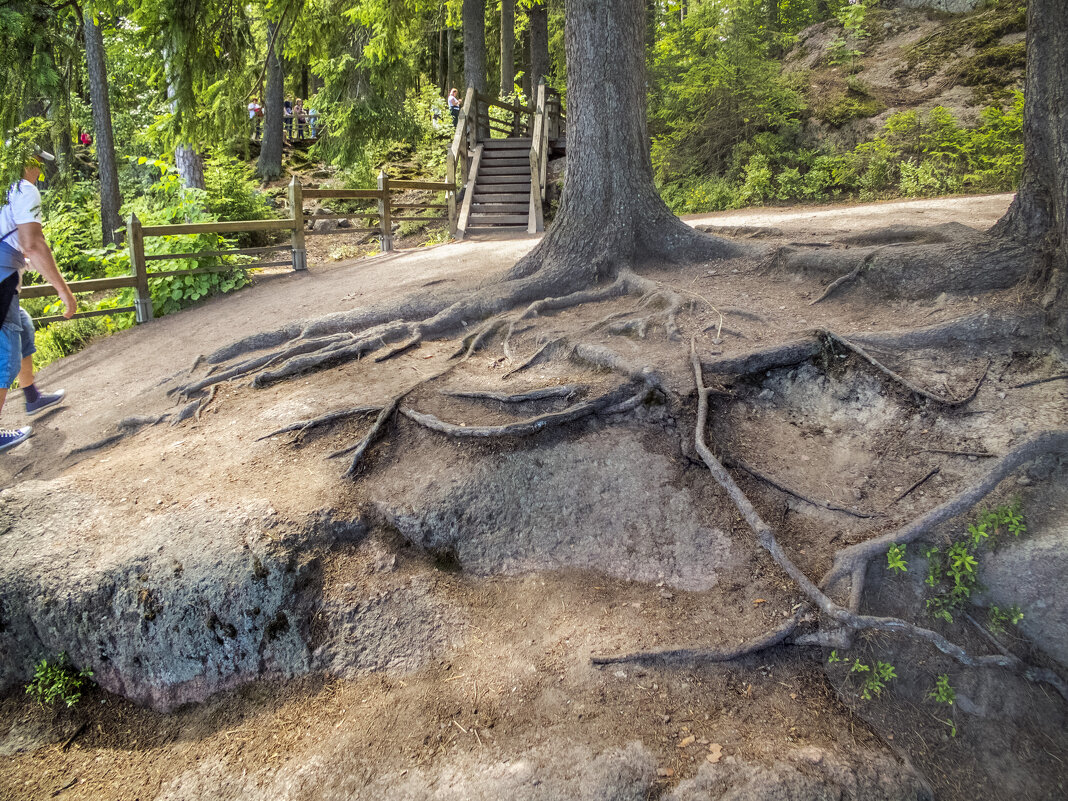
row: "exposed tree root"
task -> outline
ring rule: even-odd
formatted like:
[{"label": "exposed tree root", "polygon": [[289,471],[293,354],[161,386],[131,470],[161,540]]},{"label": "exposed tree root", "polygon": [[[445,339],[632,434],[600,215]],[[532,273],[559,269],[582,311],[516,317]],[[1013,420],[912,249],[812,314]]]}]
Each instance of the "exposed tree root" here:
[{"label": "exposed tree root", "polygon": [[[901,634],[930,643],[940,651],[964,665],[972,667],[999,667],[1012,670],[1031,680],[1049,683],[1068,700],[1068,685],[1052,671],[1031,666],[1011,654],[974,656],[940,634],[896,618],[862,615],[840,606],[813,583],[793,562],[779,544],[773,532],[707,445],[705,439],[708,411],[708,393],[703,382],[703,367],[691,342],[691,360],[697,388],[698,404],[694,443],[697,451],[716,481],[726,493],[756,536],[758,542],[819,610],[828,625],[820,628],[824,633],[799,638],[799,644],[823,644],[830,641],[849,642],[852,633],[870,630]],[[830,577],[853,571],[854,583],[850,606],[859,609],[859,584],[855,571],[864,567],[869,557],[887,547],[873,548],[872,543],[886,541],[886,536],[845,550],[853,556],[840,561],[837,555]],[[1048,452],[1053,443],[1062,449],[1068,445],[1068,430],[1040,435],[1014,451],[1021,460],[1025,454],[1033,458],[1037,451]],[[784,642],[794,630],[781,635],[782,627],[766,636],[776,644]],[[981,482],[981,486],[988,484],[995,473],[1008,473],[1008,467],[996,468]],[[952,501],[938,508],[959,506]],[[713,657],[722,656],[723,652],[712,651]],[[650,660],[655,655],[647,654],[642,657]],[[1008,456],[1000,464],[1009,465]],[[833,582],[825,580],[824,587]]]},{"label": "exposed tree root", "polygon": [[761,652],[786,642],[809,617],[799,611],[774,629],[759,637],[732,648],[714,649],[679,649],[639,652],[615,656],[591,656],[591,663],[596,666],[603,666],[628,663],[644,666],[663,665],[670,666],[695,663],[715,663],[732,661]]},{"label": "exposed tree root", "polygon": [[257,442],[281,434],[295,431],[301,434],[309,430],[361,415],[380,412],[383,407],[375,405],[365,405],[331,412],[309,420],[299,421],[277,429],[256,439]]},{"label": "exposed tree root", "polygon": [[947,398],[933,393],[918,386],[909,381],[874,358],[858,345],[829,330],[820,330],[819,334],[828,340],[837,344],[853,353],[894,381],[918,396],[931,400],[946,406],[952,407],[964,405],[974,399],[986,377],[990,364],[989,360],[982,375],[970,393],[965,397],[958,399]]},{"label": "exposed tree root", "polygon": [[809,303],[810,306],[815,305],[828,298],[841,286],[857,278],[861,273],[872,261],[883,248],[877,248],[858,261],[856,266],[853,270],[837,279],[832,282],[819,297]]},{"label": "exposed tree root", "polygon": [[899,502],[940,472],[940,467],[935,467],[928,472],[921,478],[915,482],[903,492],[898,495],[894,500],[894,503]]},{"label": "exposed tree root", "polygon": [[636,393],[628,391],[626,387],[621,387],[590,401],[581,402],[559,412],[550,412],[525,420],[498,426],[468,426],[464,424],[453,424],[442,421],[432,414],[421,413],[409,408],[402,409],[401,413],[418,424],[436,432],[459,438],[483,438],[527,436],[554,426],[570,423],[596,413],[610,410],[621,411],[631,402],[637,406],[648,392],[644,388]]},{"label": "exposed tree root", "polygon": [[1062,374],[1056,375],[1040,379],[1033,380],[1014,385],[1010,389],[1020,389],[1056,381],[1068,379],[1068,373],[1064,373]]},{"label": "exposed tree root", "polygon": [[[858,511],[847,507],[839,506],[830,502],[810,497],[736,458],[722,460],[726,466],[739,469],[764,482],[784,493],[813,506],[863,519],[877,518],[877,514]],[[706,388],[705,393],[714,392],[713,390]]]},{"label": "exposed tree root", "polygon": [[821,581],[821,586],[830,590],[838,581],[852,574],[856,585],[858,572],[862,575],[869,559],[882,554],[893,544],[903,545],[912,542],[941,523],[967,512],[990,493],[1003,480],[1020,466],[1048,454],[1068,454],[1068,428],[1038,434],[1017,445],[1006,454],[977,482],[942,504],[896,530],[846,548],[836,553],[832,567]]},{"label": "exposed tree root", "polygon": [[94,442],[71,450],[67,456],[76,456],[102,449],[118,442],[146,427],[150,427],[170,419],[171,413],[165,413],[160,415],[132,416],[124,418],[116,424],[117,432]]},{"label": "exposed tree root", "polygon": [[562,385],[543,388],[515,394],[511,394],[483,391],[446,391],[441,394],[451,397],[491,401],[508,404],[554,399],[570,399],[589,390],[589,386],[585,385]]}]

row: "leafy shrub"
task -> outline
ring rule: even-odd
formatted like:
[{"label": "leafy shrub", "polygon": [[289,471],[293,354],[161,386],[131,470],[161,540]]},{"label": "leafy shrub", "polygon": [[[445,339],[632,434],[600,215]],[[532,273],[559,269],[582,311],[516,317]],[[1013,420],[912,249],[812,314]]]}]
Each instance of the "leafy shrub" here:
[{"label": "leafy shrub", "polygon": [[758,204],[762,203],[765,199],[774,195],[772,180],[772,173],[767,157],[762,154],[756,154],[750,159],[745,168],[745,181],[741,189],[742,195],[747,201]]},{"label": "leafy shrub", "polygon": [[73,706],[79,701],[93,674],[89,669],[76,670],[70,663],[66,653],[62,654],[50,664],[46,659],[42,659],[35,667],[33,680],[26,686],[26,693],[34,696],[41,704],[53,705],[62,701],[68,708]]}]

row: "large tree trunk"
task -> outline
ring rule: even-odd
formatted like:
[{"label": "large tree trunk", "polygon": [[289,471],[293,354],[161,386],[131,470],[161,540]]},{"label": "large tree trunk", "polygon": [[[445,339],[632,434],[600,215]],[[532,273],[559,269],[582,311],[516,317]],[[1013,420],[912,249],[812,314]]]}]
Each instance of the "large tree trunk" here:
[{"label": "large tree trunk", "polygon": [[84,21],[84,33],[86,52],[87,72],[92,109],[100,186],[102,240],[105,245],[121,242],[122,220],[120,214],[122,201],[118,182],[104,48],[101,30],[94,20],[92,12],[86,11]]},{"label": "large tree trunk", "polygon": [[565,36],[568,76],[568,163],[560,210],[551,229],[536,249],[513,268],[512,277],[524,277],[540,270],[552,276],[552,291],[571,290],[582,285],[615,277],[619,271],[649,258],[661,260],[722,257],[733,252],[732,245],[698,233],[674,216],[658,195],[654,183],[646,121],[645,66],[645,0],[567,0]]},{"label": "large tree trunk", "polygon": [[510,95],[514,92],[515,76],[515,55],[514,51],[515,39],[514,25],[515,19],[515,0],[501,0],[501,63],[500,96],[505,97]]},{"label": "large tree trunk", "polygon": [[[539,4],[530,7],[528,11],[529,25],[530,59],[530,76],[532,91],[536,91],[536,87],[542,78],[549,80],[550,64],[548,46],[548,0],[542,0]],[[571,7],[570,2],[567,8]]]},{"label": "large tree trunk", "polygon": [[277,179],[282,173],[283,129],[283,75],[281,62],[277,55],[281,42],[273,41],[278,27],[277,23],[269,22],[267,26],[268,46],[266,69],[264,105],[264,125],[261,142],[261,148],[257,166],[257,175],[264,181]]},{"label": "large tree trunk", "polygon": [[1031,0],[1028,4],[1024,125],[1024,168],[1020,190],[1006,215],[995,227],[994,232],[1028,242],[1043,251],[1048,303],[1057,307],[1063,315],[1068,315],[1068,5],[1062,0]]},{"label": "large tree trunk", "polygon": [[487,92],[487,80],[485,34],[485,0],[463,0],[464,77],[466,88],[474,87],[481,95]]},{"label": "large tree trunk", "polygon": [[181,144],[176,147],[175,154],[175,160],[176,168],[181,179],[183,186],[187,188],[206,189],[203,155],[190,144]]}]

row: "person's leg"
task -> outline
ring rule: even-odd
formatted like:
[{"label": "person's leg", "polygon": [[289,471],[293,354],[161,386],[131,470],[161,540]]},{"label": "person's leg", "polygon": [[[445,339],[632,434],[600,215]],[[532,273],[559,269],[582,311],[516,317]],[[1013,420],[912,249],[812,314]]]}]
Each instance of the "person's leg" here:
[{"label": "person's leg", "polygon": [[[7,393],[7,389],[20,372],[20,333],[21,323],[16,296],[0,330],[0,403],[0,410],[2,410]],[[29,426],[17,429],[0,429],[0,451],[4,451],[17,445],[26,440],[33,431]]]},{"label": "person's leg", "polygon": [[19,386],[23,391],[25,398],[25,407],[28,414],[33,415],[57,404],[65,398],[65,390],[59,390],[53,393],[42,393],[36,388],[32,355],[36,352],[34,329],[32,320],[28,313],[19,307],[20,329],[20,348],[21,358],[18,375]]}]

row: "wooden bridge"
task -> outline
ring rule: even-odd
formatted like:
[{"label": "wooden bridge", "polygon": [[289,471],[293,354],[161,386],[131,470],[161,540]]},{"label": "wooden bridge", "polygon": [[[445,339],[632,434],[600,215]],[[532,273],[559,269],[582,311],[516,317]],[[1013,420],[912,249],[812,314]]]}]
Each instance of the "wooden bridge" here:
[{"label": "wooden bridge", "polygon": [[462,183],[462,201],[455,232],[457,239],[476,233],[495,235],[508,231],[540,232],[544,230],[543,208],[549,156],[566,152],[566,123],[559,94],[541,82],[533,107],[501,102],[469,89],[459,115],[455,135],[448,153],[446,183],[456,186],[457,170]]}]

